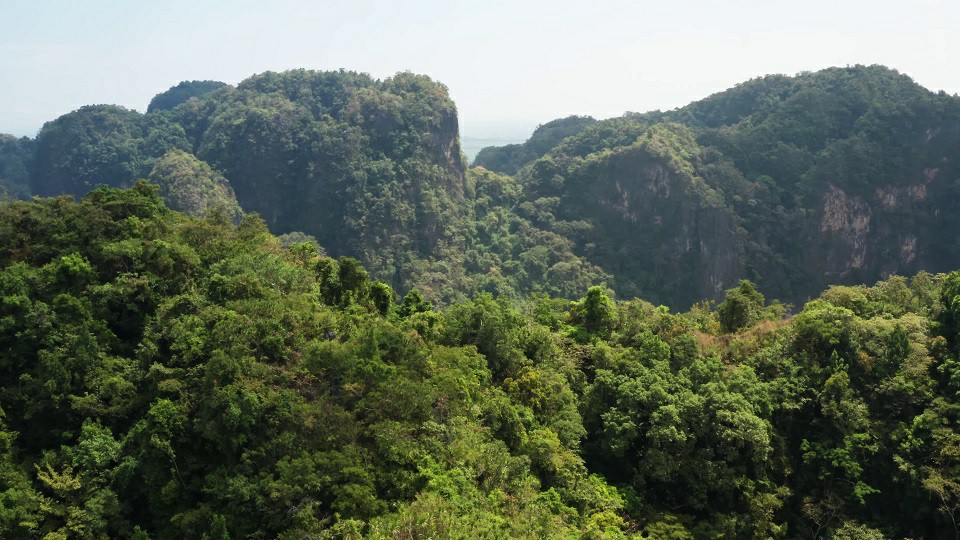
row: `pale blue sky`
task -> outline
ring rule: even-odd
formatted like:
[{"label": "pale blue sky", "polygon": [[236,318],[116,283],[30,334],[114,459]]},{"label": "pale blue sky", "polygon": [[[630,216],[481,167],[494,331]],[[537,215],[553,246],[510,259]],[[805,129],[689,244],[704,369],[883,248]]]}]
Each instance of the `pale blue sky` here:
[{"label": "pale blue sky", "polygon": [[143,111],[152,96],[184,79],[217,79],[233,84],[254,73],[298,67],[363,71],[382,78],[404,69],[426,74],[446,84],[459,107],[464,135],[480,137],[525,135],[538,123],[570,114],[612,117],[624,112],[674,108],[757,75],[812,70],[834,65],[882,63],[906,73],[928,88],[960,93],[960,0],[797,1],[755,0],[695,1],[686,0],[577,2],[473,0],[392,1],[346,0],[339,2],[288,0],[268,1],[0,0],[0,132],[34,135],[44,122],[89,103],[115,103]]}]

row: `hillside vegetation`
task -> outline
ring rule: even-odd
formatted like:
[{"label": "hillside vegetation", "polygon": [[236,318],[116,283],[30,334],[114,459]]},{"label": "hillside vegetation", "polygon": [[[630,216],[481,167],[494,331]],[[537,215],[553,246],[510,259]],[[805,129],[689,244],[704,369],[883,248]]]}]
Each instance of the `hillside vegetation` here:
[{"label": "hillside vegetation", "polygon": [[[64,197],[0,204],[0,529],[10,538],[814,538],[948,538],[956,536],[960,505],[960,274],[894,277],[870,287],[832,287],[791,316],[745,281],[728,291],[715,310],[701,304],[684,314],[638,300],[615,302],[602,287],[592,287],[576,302],[537,294],[515,304],[483,292],[438,310],[415,289],[401,298],[353,259],[324,257],[310,241],[283,247],[259,217],[247,215],[235,226],[222,206],[195,218],[165,208],[155,185],[140,182],[130,189],[98,188],[76,203]],[[505,176],[480,181],[484,200],[516,192]],[[651,153],[672,141],[669,129],[636,150]]]}]

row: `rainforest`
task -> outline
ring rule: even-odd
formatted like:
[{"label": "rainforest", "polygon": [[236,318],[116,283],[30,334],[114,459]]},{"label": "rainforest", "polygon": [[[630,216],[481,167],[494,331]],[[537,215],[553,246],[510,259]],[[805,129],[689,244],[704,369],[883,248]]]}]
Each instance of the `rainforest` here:
[{"label": "rainforest", "polygon": [[187,80],[156,96],[144,113],[114,105],[87,105],[46,123],[35,137],[0,136],[0,513],[0,538],[300,538],[855,539],[960,538],[960,97],[927,89],[886,66],[855,66],[752,79],[683,107],[600,119],[576,115],[543,123],[525,143],[482,149],[471,164],[461,150],[458,110],[443,83],[406,71],[384,79],[346,70],[264,72],[238,83]]}]

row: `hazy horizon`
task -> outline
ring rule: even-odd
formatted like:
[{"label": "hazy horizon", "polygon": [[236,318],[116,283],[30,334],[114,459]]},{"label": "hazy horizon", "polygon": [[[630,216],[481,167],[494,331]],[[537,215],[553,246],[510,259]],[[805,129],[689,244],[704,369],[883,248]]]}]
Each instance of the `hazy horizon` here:
[{"label": "hazy horizon", "polygon": [[347,4],[290,0],[263,5],[252,2],[205,2],[195,6],[182,0],[156,5],[137,5],[105,0],[76,4],[63,1],[44,0],[0,4],[0,103],[0,132],[33,136],[45,122],[86,104],[113,103],[144,112],[151,97],[183,80],[212,79],[234,84],[255,73],[296,68],[355,70],[381,78],[406,70],[423,73],[447,85],[459,111],[465,138],[515,140],[526,138],[536,125],[574,113],[605,118],[631,111],[668,110],[758,76],[857,64],[882,64],[906,74],[932,91],[960,92],[960,73],[949,68],[958,57],[958,45],[950,39],[951,24],[960,14],[960,6],[936,0],[904,2],[814,2],[800,5],[752,0],[704,6],[694,2],[610,2],[588,6],[590,10],[548,2],[447,3],[432,1],[403,5],[362,2]]}]

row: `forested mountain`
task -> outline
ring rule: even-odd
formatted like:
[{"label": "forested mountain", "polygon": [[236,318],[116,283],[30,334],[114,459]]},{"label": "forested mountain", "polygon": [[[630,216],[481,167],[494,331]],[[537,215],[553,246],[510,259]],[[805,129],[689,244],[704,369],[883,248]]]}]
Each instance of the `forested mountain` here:
[{"label": "forested mountain", "polygon": [[545,124],[538,126],[529,139],[521,144],[514,144],[496,147],[488,147],[481,150],[472,164],[498,172],[513,175],[525,164],[544,155],[564,139],[578,133],[588,126],[596,122],[594,118],[586,116],[570,116],[570,117],[554,120]]},{"label": "forested mountain", "polygon": [[92,105],[78,109],[44,125],[36,140],[36,152],[30,181],[33,194],[41,196],[73,195],[78,197],[101,185],[129,187],[137,179],[146,177],[152,168],[153,161],[172,149],[191,150],[183,127],[160,115],[143,115],[135,111],[112,105]]},{"label": "forested mountain", "polygon": [[162,93],[155,96],[148,105],[147,113],[163,110],[170,110],[192,98],[198,98],[224,87],[227,86],[225,82],[209,81],[184,81]]},{"label": "forested mountain", "polygon": [[29,172],[33,160],[34,146],[34,141],[26,137],[18,138],[8,135],[0,134],[0,200],[8,198],[28,198],[30,193],[30,179]]},{"label": "forested mountain", "polygon": [[[414,289],[401,300],[353,259],[324,257],[309,241],[284,248],[259,217],[247,215],[235,226],[221,205],[195,218],[165,208],[157,186],[142,182],[127,190],[98,188],[76,203],[62,197],[0,204],[0,530],[5,538],[548,538],[671,539],[716,538],[952,538],[960,533],[960,273],[893,278],[873,286],[832,287],[790,317],[746,280],[730,290],[715,311],[702,304],[687,313],[673,313],[639,299],[616,302],[599,286],[574,302],[537,295],[516,303],[484,293],[439,310]],[[634,150],[650,159],[682,140],[685,128],[663,127]],[[508,176],[477,179],[479,198],[493,204],[518,192]],[[156,161],[185,178],[217,179],[181,152]],[[683,195],[706,200],[714,195],[699,186]]]},{"label": "forested mountain", "polygon": [[877,66],[857,66],[802,74],[795,77],[773,76],[752,80],[678,110],[627,115],[589,125],[516,173],[528,200],[550,201],[556,223],[589,222],[589,226],[575,239],[578,254],[615,276],[615,289],[622,295],[640,295],[678,307],[712,296],[741,277],[748,277],[779,297],[799,302],[831,283],[871,281],[896,273],[909,274],[921,269],[940,271],[960,266],[960,98],[932,93],[895,71]]},{"label": "forested mountain", "polygon": [[[199,160],[225,178],[245,211],[258,212],[277,233],[300,231],[313,235],[333,254],[353,254],[395,283],[410,272],[410,261],[425,258],[444,242],[451,242],[451,225],[464,210],[464,166],[459,149],[456,111],[444,87],[423,76],[404,74],[382,81],[352,72],[299,72],[267,73],[247,79],[234,88],[210,82],[184,83],[154,98],[147,115],[113,106],[87,106],[45,125],[37,139],[36,165],[32,177],[33,193],[40,195],[72,194],[80,196],[98,185],[129,186],[137,179],[149,177],[163,185],[179,180],[162,181],[165,168],[156,161],[171,152],[184,152],[180,160]],[[220,190],[220,180],[206,184]]]},{"label": "forested mountain", "polygon": [[0,145],[0,175],[9,197],[25,198],[28,184],[34,196],[81,195],[102,184],[125,187],[144,177],[162,186],[162,194],[170,206],[197,214],[219,205],[260,214],[274,234],[302,233],[313,237],[330,255],[356,257],[377,277],[401,291],[420,289],[430,300],[445,304],[485,291],[517,300],[532,292],[580,298],[591,283],[604,283],[622,297],[640,296],[679,309],[704,299],[719,300],[723,291],[747,277],[772,296],[799,304],[831,284],[869,282],[891,275],[960,268],[960,98],[927,91],[905,76],[887,68],[859,66],[755,79],[677,110],[636,114],[601,121],[574,116],[545,123],[524,144],[485,149],[469,169],[459,148],[457,111],[444,86],[424,76],[403,73],[382,81],[354,72],[294,71],[256,75],[233,87],[210,81],[186,81],[155,97],[147,114],[107,105],[87,106],[46,124],[35,140],[5,137]]}]

